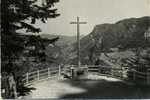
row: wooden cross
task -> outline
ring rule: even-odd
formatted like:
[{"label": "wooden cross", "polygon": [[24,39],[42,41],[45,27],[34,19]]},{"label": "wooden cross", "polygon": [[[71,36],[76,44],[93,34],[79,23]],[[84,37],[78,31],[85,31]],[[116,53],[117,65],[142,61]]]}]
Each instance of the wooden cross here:
[{"label": "wooden cross", "polygon": [[78,62],[78,66],[79,68],[81,64],[80,61],[80,24],[86,24],[88,22],[81,22],[79,21],[79,17],[77,17],[77,21],[76,22],[72,22],[69,24],[76,24],[77,26],[77,52]]}]

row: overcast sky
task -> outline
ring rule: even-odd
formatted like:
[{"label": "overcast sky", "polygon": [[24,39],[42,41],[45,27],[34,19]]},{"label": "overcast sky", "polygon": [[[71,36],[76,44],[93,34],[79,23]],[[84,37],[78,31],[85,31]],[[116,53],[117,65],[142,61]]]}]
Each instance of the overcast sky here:
[{"label": "overcast sky", "polygon": [[79,16],[81,21],[85,21],[88,23],[85,25],[81,25],[80,32],[81,34],[85,35],[90,33],[93,29],[95,25],[105,23],[113,23],[120,20],[125,18],[136,17],[148,16],[149,14],[148,4],[148,0],[60,0],[60,2],[56,4],[56,6],[58,9],[58,13],[60,13],[62,15],[58,17],[57,18],[48,20],[48,21],[46,24],[38,23],[38,26],[41,27],[42,31],[41,33],[53,34],[66,35],[76,35],[76,27],[77,26],[73,25],[68,24],[72,21],[76,21],[76,17]]}]

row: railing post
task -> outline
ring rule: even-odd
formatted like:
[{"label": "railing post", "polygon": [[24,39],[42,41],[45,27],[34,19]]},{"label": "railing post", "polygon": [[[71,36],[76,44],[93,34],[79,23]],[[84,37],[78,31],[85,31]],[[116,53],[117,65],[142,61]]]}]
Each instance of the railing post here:
[{"label": "railing post", "polygon": [[87,74],[89,69],[88,66],[88,65],[86,65],[87,69]]},{"label": "railing post", "polygon": [[27,71],[26,76],[26,82],[28,85],[29,81],[29,73]]},{"label": "railing post", "polygon": [[89,66],[85,65],[86,74],[88,74],[88,67]]},{"label": "railing post", "polygon": [[75,75],[75,70],[73,66],[71,66],[71,78],[73,79]]},{"label": "railing post", "polygon": [[124,71],[122,66],[121,69],[121,78],[124,78]]},{"label": "railing post", "polygon": [[59,64],[59,75],[58,73],[59,77],[60,79],[61,73],[61,66]]},{"label": "railing post", "polygon": [[112,67],[111,70],[111,75],[114,76],[114,71]]},{"label": "railing post", "polygon": [[136,78],[136,72],[137,71],[133,70],[133,79],[135,82]]},{"label": "railing post", "polygon": [[48,79],[50,76],[50,68],[48,68]]},{"label": "railing post", "polygon": [[150,85],[150,69],[148,69],[147,74],[147,85]]},{"label": "railing post", "polygon": [[39,69],[37,72],[37,80],[39,80]]}]

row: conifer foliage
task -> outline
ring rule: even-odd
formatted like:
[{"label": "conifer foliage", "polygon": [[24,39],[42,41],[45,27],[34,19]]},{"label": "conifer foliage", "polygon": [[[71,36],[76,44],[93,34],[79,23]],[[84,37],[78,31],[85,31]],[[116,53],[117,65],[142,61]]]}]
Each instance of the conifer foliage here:
[{"label": "conifer foliage", "polygon": [[[1,3],[1,54],[2,66],[2,70],[0,71],[9,73],[11,72],[16,73],[17,69],[17,65],[13,64],[14,61],[18,59],[19,59],[20,54],[22,53],[25,48],[24,46],[25,44],[26,38],[25,38],[20,35],[21,33],[17,30],[25,30],[25,33],[29,33],[27,32],[34,33],[38,33],[42,30],[39,28],[35,27],[36,22],[39,21],[46,23],[46,21],[50,18],[55,18],[60,15],[57,13],[57,9],[54,6],[55,3],[59,2],[59,0],[2,0]],[[19,68],[21,67],[20,65]]]},{"label": "conifer foliage", "polygon": [[[53,8],[54,4],[55,3],[59,1],[57,0],[3,0],[2,3],[2,22],[1,20],[2,28],[1,26],[2,30],[2,56],[4,55],[5,57],[8,56],[10,57],[14,55],[15,56],[23,49],[22,44],[24,40],[23,39],[19,37],[19,33],[17,33],[17,30],[20,29],[26,29],[26,33],[27,32],[37,33],[41,31],[40,28],[37,28],[32,25],[35,24],[37,20],[41,20],[44,24],[48,18],[54,18],[60,15],[55,12],[58,10]],[[27,22],[28,20],[28,24]]]}]

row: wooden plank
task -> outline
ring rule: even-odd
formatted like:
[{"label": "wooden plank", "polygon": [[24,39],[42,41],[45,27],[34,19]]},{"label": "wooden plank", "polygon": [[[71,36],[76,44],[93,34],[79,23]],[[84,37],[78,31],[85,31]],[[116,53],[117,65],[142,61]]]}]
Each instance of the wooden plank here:
[{"label": "wooden plank", "polygon": [[49,70],[46,68],[47,69],[39,70],[39,72],[44,72]]},{"label": "wooden plank", "polygon": [[90,68],[92,69],[87,69],[90,70],[100,70],[98,69]]},{"label": "wooden plank", "polygon": [[148,77],[144,76],[137,74],[136,76],[137,78],[148,79],[146,78]]},{"label": "wooden plank", "polygon": [[49,71],[52,73],[60,72],[58,70],[56,71]]},{"label": "wooden plank", "polygon": [[32,75],[28,77],[28,79],[35,78],[37,78],[37,75]]},{"label": "wooden plank", "polygon": [[58,68],[50,68],[50,72],[52,70],[59,70],[59,66]]},{"label": "wooden plank", "polygon": [[36,74],[38,72],[36,71],[34,71],[32,72],[27,73],[30,75],[32,74]]},{"label": "wooden plank", "polygon": [[46,73],[40,73],[40,76],[44,75],[48,75],[48,72],[44,72]]},{"label": "wooden plank", "polygon": [[99,72],[99,70],[88,70],[88,72]]},{"label": "wooden plank", "polygon": [[150,69],[148,69],[147,74],[147,85],[150,85]]},{"label": "wooden plank", "polygon": [[147,75],[147,74],[142,72],[136,71],[135,70],[136,75],[137,73],[143,75]]}]

